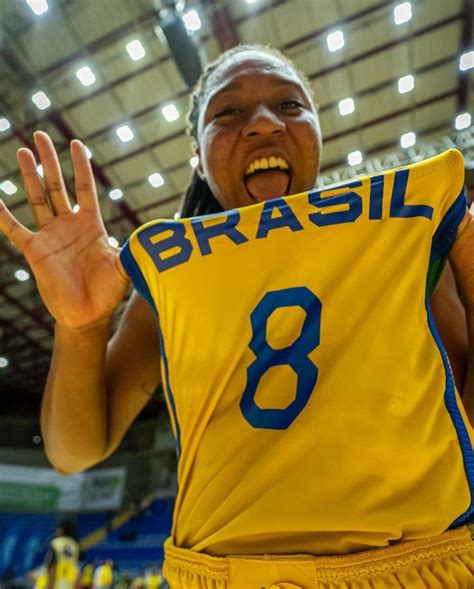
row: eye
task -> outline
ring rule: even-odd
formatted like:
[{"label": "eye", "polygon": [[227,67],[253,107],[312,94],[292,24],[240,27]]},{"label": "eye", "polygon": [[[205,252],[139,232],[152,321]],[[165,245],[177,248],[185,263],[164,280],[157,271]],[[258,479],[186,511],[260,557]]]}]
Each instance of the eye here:
[{"label": "eye", "polygon": [[294,100],[287,100],[280,103],[279,107],[285,110],[300,108],[303,106],[300,101]]},{"label": "eye", "polygon": [[237,115],[241,113],[243,111],[239,108],[235,107],[230,107],[222,110],[216,113],[215,116],[217,118],[221,117]]}]

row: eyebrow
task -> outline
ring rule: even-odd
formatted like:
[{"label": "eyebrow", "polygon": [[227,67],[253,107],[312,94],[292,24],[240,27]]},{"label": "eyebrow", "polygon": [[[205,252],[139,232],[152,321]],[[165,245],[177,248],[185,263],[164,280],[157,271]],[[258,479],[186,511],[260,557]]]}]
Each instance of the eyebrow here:
[{"label": "eyebrow", "polygon": [[[218,91],[210,97],[209,103],[219,96],[236,91],[241,90],[243,87],[242,83],[238,81],[233,81],[235,82],[231,82]],[[275,85],[282,87],[295,87],[300,90],[302,89],[300,85],[294,82],[280,78],[275,78]]]}]

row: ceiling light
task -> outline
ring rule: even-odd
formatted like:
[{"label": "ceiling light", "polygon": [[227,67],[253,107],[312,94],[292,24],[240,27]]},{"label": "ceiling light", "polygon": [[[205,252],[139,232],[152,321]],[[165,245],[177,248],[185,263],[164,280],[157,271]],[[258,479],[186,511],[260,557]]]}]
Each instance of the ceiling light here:
[{"label": "ceiling light", "polygon": [[354,102],[352,98],[347,98],[342,100],[340,100],[338,105],[340,114],[343,116],[353,113],[355,109]]},{"label": "ceiling light", "polygon": [[112,200],[118,200],[122,198],[123,197],[123,193],[120,189],[116,188],[118,189],[114,189],[109,192],[109,198]]},{"label": "ceiling light", "polygon": [[34,435],[32,439],[33,443],[37,445],[41,443],[42,439],[40,435]]},{"label": "ceiling light", "polygon": [[119,247],[119,243],[117,239],[115,237],[111,236],[109,236],[108,239],[108,244],[112,247],[116,248]]},{"label": "ceiling light", "polygon": [[73,213],[75,213],[79,212],[80,208],[81,207],[77,204],[75,204],[72,209]]},{"label": "ceiling light", "polygon": [[92,158],[92,153],[90,149],[85,145],[84,145],[86,156],[89,160]]},{"label": "ceiling light", "polygon": [[85,86],[89,86],[96,82],[96,78],[89,66],[83,66],[76,71],[76,75],[80,82]]},{"label": "ceiling light", "polygon": [[165,106],[164,106],[161,111],[164,117],[167,122],[172,122],[178,119],[179,117],[179,113],[175,105],[173,104],[169,104]]},{"label": "ceiling light", "polygon": [[39,176],[43,178],[44,176],[44,172],[42,164],[39,164],[37,167],[37,172]]},{"label": "ceiling light", "polygon": [[414,89],[414,77],[411,75],[407,75],[402,77],[398,80],[398,90],[400,94],[406,93]]},{"label": "ceiling light", "polygon": [[26,0],[28,5],[34,13],[38,16],[39,16],[44,13],[48,10],[48,5],[46,0]]},{"label": "ceiling light", "polygon": [[461,71],[465,71],[474,67],[474,51],[471,50],[461,55],[459,65],[459,67]]},{"label": "ceiling light", "polygon": [[156,188],[161,186],[164,184],[164,180],[162,176],[157,172],[152,174],[148,177],[148,179],[149,183],[154,187]]},{"label": "ceiling light", "polygon": [[400,139],[400,143],[402,148],[408,148],[412,146],[416,143],[416,134],[413,132],[408,132],[404,134],[403,134]]},{"label": "ceiling light", "polygon": [[199,157],[197,155],[190,158],[189,162],[192,168],[196,168],[198,165],[199,161]]},{"label": "ceiling light", "polygon": [[137,61],[143,58],[146,53],[144,48],[142,44],[139,40],[133,40],[126,45],[126,49],[129,55],[133,61]]},{"label": "ceiling light", "polygon": [[345,42],[343,32],[338,30],[327,35],[326,39],[329,51],[334,52],[344,47]]},{"label": "ceiling light", "polygon": [[198,12],[195,10],[191,10],[184,14],[183,13],[182,19],[184,23],[187,30],[191,32],[196,31],[200,29],[202,25]]},{"label": "ceiling light", "polygon": [[11,126],[10,122],[5,118],[0,118],[0,132],[3,132],[9,129]]},{"label": "ceiling light", "polygon": [[412,17],[412,7],[410,2],[404,2],[397,5],[394,9],[393,13],[395,24],[399,25],[409,21]]},{"label": "ceiling light", "polygon": [[17,188],[15,184],[9,180],[5,180],[1,185],[1,188],[4,193],[8,195],[11,195],[16,193],[18,189]]},{"label": "ceiling light", "polygon": [[458,115],[455,120],[455,126],[456,130],[461,130],[470,126],[471,126],[471,114],[466,112]]},{"label": "ceiling light", "polygon": [[134,137],[134,135],[131,129],[128,125],[123,125],[116,129],[116,133],[120,140],[125,143],[126,142],[131,141]]},{"label": "ceiling light", "polygon": [[8,359],[2,356],[1,358],[0,356],[0,368],[6,368],[9,364],[9,363]]},{"label": "ceiling light", "polygon": [[30,274],[26,271],[22,269],[18,269],[20,270],[15,271],[14,275],[17,280],[21,282],[24,282],[30,279]]},{"label": "ceiling light", "polygon": [[42,91],[39,91],[32,95],[32,99],[33,103],[37,106],[38,109],[43,110],[47,109],[50,105],[51,107],[51,102],[46,94]]},{"label": "ceiling light", "polygon": [[351,166],[355,166],[361,163],[363,158],[362,159],[362,154],[360,151],[356,150],[348,154],[347,158],[348,162]]}]

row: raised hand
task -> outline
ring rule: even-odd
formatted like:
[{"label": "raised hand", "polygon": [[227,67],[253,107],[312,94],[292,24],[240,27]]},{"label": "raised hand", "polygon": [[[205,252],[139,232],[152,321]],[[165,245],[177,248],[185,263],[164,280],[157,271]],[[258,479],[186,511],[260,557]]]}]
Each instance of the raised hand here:
[{"label": "raised hand", "polygon": [[55,148],[49,136],[45,133],[37,131],[34,138],[44,172],[45,188],[38,175],[35,158],[30,149],[22,148],[18,150],[17,156],[28,200],[36,221],[38,230],[34,233],[17,221],[0,200],[0,231],[20,250],[27,260],[35,277],[42,298],[49,311],[60,325],[71,328],[80,328],[110,318],[123,298],[127,288],[128,280],[119,261],[119,251],[108,244],[107,235],[100,212],[92,170],[83,145],[78,139],[71,142],[71,154],[74,170],[79,211],[75,214],[71,209]]}]

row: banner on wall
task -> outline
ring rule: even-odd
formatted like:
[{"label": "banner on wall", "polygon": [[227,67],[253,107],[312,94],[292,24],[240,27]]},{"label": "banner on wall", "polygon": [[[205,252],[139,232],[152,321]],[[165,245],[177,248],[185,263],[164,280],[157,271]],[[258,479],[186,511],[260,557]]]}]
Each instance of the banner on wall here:
[{"label": "banner on wall", "polygon": [[8,465],[0,465],[0,509],[59,511],[63,512],[83,510],[103,510],[116,509],[121,506],[126,476],[126,468],[122,467],[96,470],[67,476],[60,476],[54,469]]}]

